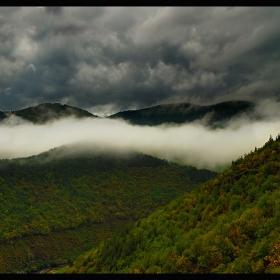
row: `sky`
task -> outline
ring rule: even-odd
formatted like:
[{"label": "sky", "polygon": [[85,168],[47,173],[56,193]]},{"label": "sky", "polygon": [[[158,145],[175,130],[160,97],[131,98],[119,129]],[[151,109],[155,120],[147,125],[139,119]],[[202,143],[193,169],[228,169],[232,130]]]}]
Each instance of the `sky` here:
[{"label": "sky", "polygon": [[231,100],[242,100],[257,101],[270,98],[279,102],[280,94],[280,7],[116,7],[99,7],[0,7],[0,111],[17,110],[47,102],[65,104],[84,109],[99,116],[106,116],[120,111],[150,107],[159,104],[189,102],[200,105],[211,104]]}]

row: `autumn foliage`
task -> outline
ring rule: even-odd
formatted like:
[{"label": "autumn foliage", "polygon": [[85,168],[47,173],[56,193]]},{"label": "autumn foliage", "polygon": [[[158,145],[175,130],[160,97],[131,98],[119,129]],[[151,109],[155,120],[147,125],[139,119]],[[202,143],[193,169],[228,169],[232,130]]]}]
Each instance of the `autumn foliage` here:
[{"label": "autumn foliage", "polygon": [[191,191],[174,200],[162,209],[156,211],[146,218],[117,232],[90,251],[76,259],[70,267],[67,273],[243,273],[280,273],[280,241],[279,236],[280,228],[279,224],[280,214],[280,194],[279,190],[280,178],[280,139],[278,135],[275,140],[270,137],[263,147],[250,152],[232,162],[232,165],[214,179],[210,180]]}]

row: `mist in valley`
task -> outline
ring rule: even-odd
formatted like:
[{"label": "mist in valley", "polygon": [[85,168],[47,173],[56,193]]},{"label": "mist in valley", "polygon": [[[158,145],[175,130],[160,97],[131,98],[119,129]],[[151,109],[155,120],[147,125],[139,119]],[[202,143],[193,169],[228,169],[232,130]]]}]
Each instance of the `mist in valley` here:
[{"label": "mist in valley", "polygon": [[[104,152],[115,151],[122,152],[136,151],[159,157],[167,160],[213,170],[218,170],[225,167],[242,155],[262,146],[269,139],[270,135],[274,138],[280,133],[279,103],[267,100],[259,104],[251,115],[242,115],[229,121],[224,129],[211,129],[205,126],[203,119],[192,123],[179,125],[171,123],[153,127],[132,125],[122,120],[102,118],[88,118],[82,119],[72,118],[66,118],[42,125],[33,124],[13,115],[0,124],[0,159],[7,159],[32,156],[64,145],[72,145],[71,151],[88,150],[96,150]],[[253,120],[252,115],[262,116],[262,120]]]}]

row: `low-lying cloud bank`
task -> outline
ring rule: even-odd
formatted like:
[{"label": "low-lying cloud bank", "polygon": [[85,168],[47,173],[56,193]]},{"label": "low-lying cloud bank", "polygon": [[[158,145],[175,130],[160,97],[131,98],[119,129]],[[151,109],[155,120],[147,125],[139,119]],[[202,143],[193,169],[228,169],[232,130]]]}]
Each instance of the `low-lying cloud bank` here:
[{"label": "low-lying cloud bank", "polygon": [[245,153],[248,153],[256,147],[261,147],[269,139],[270,135],[274,138],[280,133],[280,120],[277,115],[278,109],[263,105],[261,107],[262,114],[266,114],[266,109],[271,112],[267,120],[259,121],[250,121],[243,117],[230,121],[226,129],[209,130],[199,122],[189,124],[177,125],[162,125],[157,127],[139,126],[134,126],[120,120],[102,119],[82,119],[68,118],[44,125],[35,125],[24,121],[15,116],[11,117],[0,125],[0,159],[9,158],[25,157],[38,154],[53,148],[68,144],[81,143],[88,143],[80,145],[88,145],[89,150],[94,147],[101,148],[105,150],[115,149],[119,151],[126,151],[133,150],[153,155],[165,159],[185,164],[193,165],[199,168],[208,168],[213,170],[224,167]]}]

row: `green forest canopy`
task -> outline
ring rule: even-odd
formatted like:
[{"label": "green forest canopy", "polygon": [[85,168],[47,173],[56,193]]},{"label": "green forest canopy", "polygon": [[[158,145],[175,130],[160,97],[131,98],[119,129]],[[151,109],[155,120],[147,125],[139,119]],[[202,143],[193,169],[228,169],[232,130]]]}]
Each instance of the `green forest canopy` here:
[{"label": "green forest canopy", "polygon": [[[61,147],[32,157],[7,160],[0,160],[0,241],[3,245],[0,249],[0,272],[18,268],[28,264],[26,250],[21,240],[34,237],[46,236],[45,240],[52,240],[49,236],[60,233],[59,238],[63,238],[63,233],[69,230],[82,229],[77,234],[84,240],[82,227],[86,227],[88,232],[92,230],[92,225],[100,225],[96,230],[96,242],[111,233],[111,225],[115,227],[122,226],[142,218],[170,202],[177,197],[194,188],[200,183],[216,176],[216,172],[189,166],[184,166],[156,158],[148,155],[135,153],[130,154],[108,153],[88,153],[72,154],[68,151],[67,156],[61,156],[67,152],[68,147]],[[27,249],[36,255],[38,260],[54,253],[47,243],[43,250],[51,250],[39,252],[37,247]],[[9,253],[14,264],[5,258],[4,244],[13,244],[13,239],[17,246],[10,245]],[[77,245],[73,242],[68,244],[68,251],[74,250]]]},{"label": "green forest canopy", "polygon": [[145,218],[114,233],[112,237],[103,241],[103,242],[75,260],[66,273],[280,273],[280,227],[279,223],[280,215],[280,194],[279,190],[280,176],[280,135],[274,140],[270,137],[263,147],[249,153],[232,162],[232,165],[216,177],[174,200],[168,205]]}]

